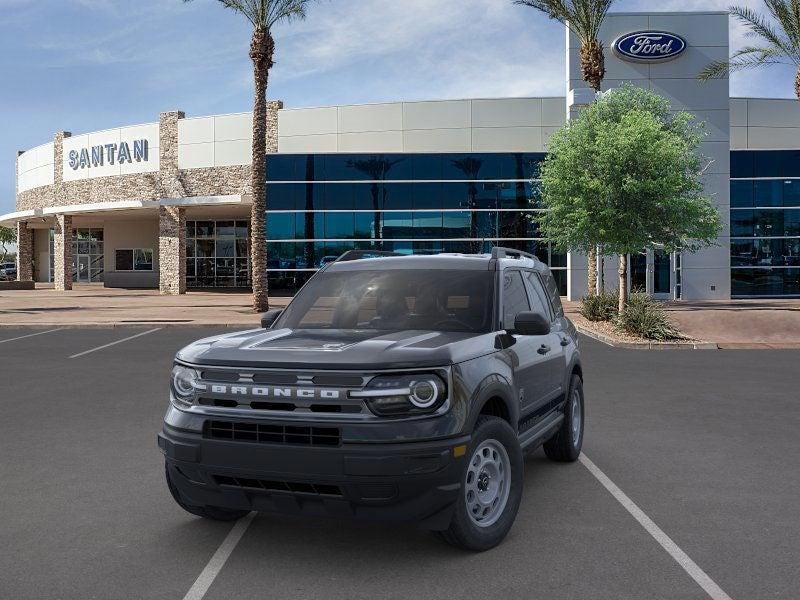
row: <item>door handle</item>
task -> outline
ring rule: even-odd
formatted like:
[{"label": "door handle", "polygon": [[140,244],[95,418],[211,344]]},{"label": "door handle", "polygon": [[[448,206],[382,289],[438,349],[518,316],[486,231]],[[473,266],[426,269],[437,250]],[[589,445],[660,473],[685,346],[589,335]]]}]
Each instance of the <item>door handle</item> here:
[{"label": "door handle", "polygon": [[544,355],[550,352],[551,351],[551,347],[544,344],[543,343],[537,351],[539,354]]}]

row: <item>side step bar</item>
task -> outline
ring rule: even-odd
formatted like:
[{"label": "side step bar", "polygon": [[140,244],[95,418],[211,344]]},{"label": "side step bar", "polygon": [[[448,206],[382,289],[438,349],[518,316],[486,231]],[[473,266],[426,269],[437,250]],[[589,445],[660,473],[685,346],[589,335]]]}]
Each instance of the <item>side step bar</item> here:
[{"label": "side step bar", "polygon": [[544,442],[550,434],[552,434],[560,425],[564,418],[564,414],[560,412],[554,411],[545,417],[541,422],[522,433],[519,440],[522,450],[531,449]]}]

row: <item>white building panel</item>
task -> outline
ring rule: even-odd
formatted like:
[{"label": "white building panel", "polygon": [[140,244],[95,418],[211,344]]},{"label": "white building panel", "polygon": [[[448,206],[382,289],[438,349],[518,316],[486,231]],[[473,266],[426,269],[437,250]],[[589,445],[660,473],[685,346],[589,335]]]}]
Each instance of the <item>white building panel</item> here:
[{"label": "white building panel", "polygon": [[731,150],[742,150],[748,148],[748,127],[731,127],[730,138]]},{"label": "white building panel", "polygon": [[729,26],[727,13],[714,11],[705,13],[698,12],[668,13],[661,14],[651,13],[648,17],[648,23],[646,27],[652,30],[662,30],[678,34],[686,40],[688,45],[694,47],[706,47],[713,46],[726,48],[729,44]]},{"label": "white building panel", "polygon": [[403,131],[403,137],[404,151],[421,153],[426,152],[469,152],[472,148],[472,129],[431,129],[429,130],[419,130]]},{"label": "white building panel", "polygon": [[214,143],[214,166],[218,167],[251,164],[252,160],[252,142],[249,140],[232,140],[230,141],[220,141]]},{"label": "white building panel", "polygon": [[214,145],[211,141],[207,143],[185,144],[179,144],[178,149],[178,161],[179,169],[184,169],[205,168],[214,166]]},{"label": "white building panel", "polygon": [[297,136],[291,136],[279,137],[278,144],[278,152],[283,153],[334,153],[338,151],[338,135],[334,133],[328,134]]},{"label": "white building panel", "polygon": [[252,130],[253,126],[252,117],[252,113],[239,113],[235,114],[214,116],[214,142],[221,142],[239,140],[245,140],[252,145]]},{"label": "white building panel", "polygon": [[404,118],[404,129],[410,130],[419,129],[464,128],[471,128],[471,102],[467,100],[412,102],[403,104]]},{"label": "white building panel", "polygon": [[181,119],[178,122],[178,140],[179,146],[191,144],[210,143],[214,142],[214,124],[215,116]]},{"label": "white building panel", "polygon": [[748,124],[748,100],[743,98],[730,98],[730,123],[732,127],[746,127]]},{"label": "white building panel", "polygon": [[800,148],[800,128],[771,127],[748,127],[748,148],[753,149],[795,149]]},{"label": "white building panel", "polygon": [[748,109],[747,126],[754,127],[793,128],[800,128],[800,102],[795,99],[790,100],[782,99],[748,99]]},{"label": "white building panel", "polygon": [[473,151],[480,152],[543,152],[542,133],[542,128],[538,127],[514,128],[477,128],[473,130]]},{"label": "white building panel", "polygon": [[343,106],[339,107],[338,114],[338,132],[342,134],[349,133],[400,131],[403,129],[403,110],[402,103],[388,103],[384,104],[374,104]]},{"label": "white building panel", "polygon": [[385,152],[390,153],[403,151],[403,135],[401,131],[372,131],[374,132],[348,133],[339,134],[338,144],[339,152],[351,152],[355,153],[364,152]]},{"label": "white building panel", "polygon": [[551,98],[542,98],[542,125],[546,127],[560,127],[566,122],[566,101],[565,97],[555,97]]},{"label": "white building panel", "polygon": [[542,100],[538,98],[511,98],[507,99],[472,100],[472,127],[538,127],[542,125]]},{"label": "white building panel", "polygon": [[329,107],[327,108],[286,109],[279,111],[278,132],[279,136],[291,136],[333,134],[338,133],[338,107]]}]

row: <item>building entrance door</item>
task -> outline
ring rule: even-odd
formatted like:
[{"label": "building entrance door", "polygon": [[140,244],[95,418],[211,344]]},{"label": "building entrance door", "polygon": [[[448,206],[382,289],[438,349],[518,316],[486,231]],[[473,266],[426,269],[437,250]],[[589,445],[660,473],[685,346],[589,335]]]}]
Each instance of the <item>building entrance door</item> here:
[{"label": "building entrance door", "polygon": [[88,255],[79,255],[77,258],[77,267],[76,280],[79,282],[90,282],[90,267],[89,269],[90,260]]},{"label": "building entrance door", "polygon": [[649,249],[640,253],[629,255],[629,290],[633,293],[646,293],[654,298],[664,300],[679,296],[679,292],[672,292],[678,282],[673,267],[674,256],[661,249]]}]

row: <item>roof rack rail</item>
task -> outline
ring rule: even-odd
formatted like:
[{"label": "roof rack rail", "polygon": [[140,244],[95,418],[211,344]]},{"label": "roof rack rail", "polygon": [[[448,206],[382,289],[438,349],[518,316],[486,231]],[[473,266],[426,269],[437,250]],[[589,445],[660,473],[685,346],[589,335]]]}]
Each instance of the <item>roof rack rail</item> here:
[{"label": "roof rack rail", "polygon": [[516,257],[520,259],[524,258],[528,258],[534,261],[538,260],[533,254],[519,250],[502,247],[492,247],[491,259],[512,258]]},{"label": "roof rack rail", "polygon": [[383,251],[359,249],[361,250],[351,250],[347,251],[337,258],[335,262],[343,262],[363,259],[383,257],[395,257],[404,256],[403,254],[390,251]]}]

